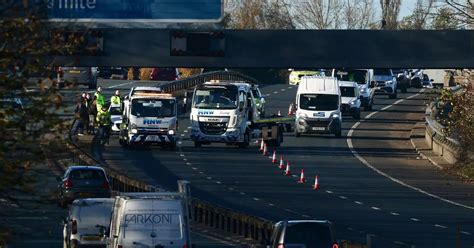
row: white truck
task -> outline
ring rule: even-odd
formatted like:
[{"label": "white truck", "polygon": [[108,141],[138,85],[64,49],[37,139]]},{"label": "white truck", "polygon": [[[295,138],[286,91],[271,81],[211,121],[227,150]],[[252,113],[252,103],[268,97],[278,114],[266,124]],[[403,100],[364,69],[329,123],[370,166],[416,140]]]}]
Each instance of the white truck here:
[{"label": "white truck", "polygon": [[195,147],[199,147],[203,144],[219,143],[236,144],[242,148],[249,146],[251,138],[257,137],[261,137],[270,141],[271,145],[279,146],[283,139],[283,130],[282,125],[272,120],[260,120],[259,112],[256,106],[251,84],[246,82],[238,81],[228,81],[224,82],[214,81],[199,85],[195,87],[192,103],[192,108],[190,117],[191,123],[191,138],[194,142]]},{"label": "white truck", "polygon": [[298,137],[303,133],[333,133],[337,138],[341,136],[342,123],[341,102],[341,93],[337,78],[331,77],[310,76],[302,78],[297,91],[296,100],[295,136]]},{"label": "white truck", "polygon": [[156,87],[134,87],[130,92],[123,102],[123,113],[122,122],[119,135],[119,143],[125,147],[133,145],[150,145],[155,144],[172,149],[176,149],[177,115],[177,99],[170,94],[162,93],[161,89]]}]

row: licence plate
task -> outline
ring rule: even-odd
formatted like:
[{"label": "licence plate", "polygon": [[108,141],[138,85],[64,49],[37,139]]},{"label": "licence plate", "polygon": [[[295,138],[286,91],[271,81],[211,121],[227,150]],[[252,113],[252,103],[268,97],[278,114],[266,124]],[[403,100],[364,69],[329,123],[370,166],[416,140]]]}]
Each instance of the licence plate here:
[{"label": "licence plate", "polygon": [[156,135],[150,135],[146,137],[146,141],[153,142],[157,142],[162,141],[158,138],[160,137]]},{"label": "licence plate", "polygon": [[325,127],[312,127],[312,130],[317,131],[324,131],[325,129]]},{"label": "licence plate", "polygon": [[84,241],[99,241],[102,239],[98,236],[86,236],[82,238]]},{"label": "licence plate", "polygon": [[81,72],[77,70],[70,70],[69,73],[74,74],[80,74]]}]

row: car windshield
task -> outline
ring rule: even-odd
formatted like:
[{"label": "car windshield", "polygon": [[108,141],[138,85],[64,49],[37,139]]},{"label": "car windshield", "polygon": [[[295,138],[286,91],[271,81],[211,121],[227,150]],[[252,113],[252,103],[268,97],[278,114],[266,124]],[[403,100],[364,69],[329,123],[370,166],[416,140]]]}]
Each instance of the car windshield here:
[{"label": "car windshield", "polygon": [[206,86],[206,88],[198,89],[196,91],[193,100],[193,106],[197,108],[214,109],[233,109],[237,108],[237,98],[238,92],[237,87],[217,86]]},{"label": "car windshield", "polygon": [[387,75],[391,76],[391,74],[390,69],[374,69],[374,75]]},{"label": "car windshield", "polygon": [[302,94],[300,97],[300,108],[306,110],[313,110],[324,111],[337,110],[339,107],[339,96],[337,95],[321,94]]},{"label": "car windshield", "polygon": [[98,180],[105,179],[105,175],[104,175],[103,171],[96,169],[90,170],[92,169],[84,170],[86,169],[83,169],[79,170],[72,170],[69,175],[70,180],[71,179],[84,180]]},{"label": "car windshield", "polygon": [[365,70],[342,70],[336,69],[335,74],[334,74],[339,80],[343,81],[347,81],[356,82],[359,84],[366,84],[367,80],[367,71]]},{"label": "car windshield", "polygon": [[122,114],[121,111],[120,107],[111,107],[110,110],[110,115],[120,115]]},{"label": "car windshield", "polygon": [[286,229],[285,234],[285,240],[284,238],[285,245],[298,244],[303,246],[300,247],[313,248],[331,248],[333,244],[333,240],[329,226],[317,223],[299,223],[295,224],[289,224]]},{"label": "car windshield", "polygon": [[175,107],[176,101],[173,99],[150,99],[144,98],[146,99],[133,99],[132,101],[131,114],[138,117],[156,117],[160,118],[165,117],[171,117],[175,116]]},{"label": "car windshield", "polygon": [[353,87],[341,86],[343,87],[340,87],[341,92],[341,96],[344,97],[355,97],[355,88]]}]

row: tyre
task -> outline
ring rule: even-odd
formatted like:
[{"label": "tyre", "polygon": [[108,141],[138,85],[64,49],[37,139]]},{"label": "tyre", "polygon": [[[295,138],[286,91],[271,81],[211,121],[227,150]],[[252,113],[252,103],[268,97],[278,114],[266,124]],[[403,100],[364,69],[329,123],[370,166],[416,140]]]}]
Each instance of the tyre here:
[{"label": "tyre", "polygon": [[194,141],[194,146],[195,148],[199,148],[202,147],[202,143],[198,141]]},{"label": "tyre", "polygon": [[245,131],[247,132],[244,135],[244,141],[240,143],[239,143],[238,147],[239,145],[239,148],[244,148],[248,147],[250,142],[250,138],[249,131]]},{"label": "tyre", "polygon": [[397,92],[395,91],[394,93],[389,95],[389,99],[397,99]]},{"label": "tyre", "polygon": [[340,138],[342,134],[342,131],[340,127],[335,133],[335,137]]},{"label": "tyre", "polygon": [[360,118],[360,109],[358,110],[357,111],[353,116],[354,119],[359,120]]},{"label": "tyre", "polygon": [[297,131],[296,127],[295,129],[295,133],[294,131],[295,135],[295,137],[300,137],[301,135],[301,133]]}]

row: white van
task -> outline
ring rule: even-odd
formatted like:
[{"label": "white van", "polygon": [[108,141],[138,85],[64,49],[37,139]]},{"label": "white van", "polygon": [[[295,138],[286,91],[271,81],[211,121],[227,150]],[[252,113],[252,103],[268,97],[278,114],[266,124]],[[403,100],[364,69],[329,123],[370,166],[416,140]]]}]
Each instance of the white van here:
[{"label": "white van", "polygon": [[359,88],[358,84],[356,82],[344,81],[339,81],[339,83],[341,94],[341,111],[343,115],[350,115],[356,120],[360,119],[361,105],[360,95]]},{"label": "white van", "polygon": [[298,137],[303,133],[328,133],[335,134],[336,138],[341,136],[342,117],[340,108],[341,104],[341,94],[337,78],[331,77],[326,77],[312,76],[310,77],[303,77],[300,82],[297,92],[296,99],[296,103],[295,136]]},{"label": "white van", "polygon": [[69,215],[65,220],[63,233],[65,245],[67,247],[80,247],[88,245],[95,246],[105,246],[105,241],[101,236],[98,226],[103,226],[108,227],[112,213],[112,209],[115,199],[113,198],[86,198],[82,199],[78,199],[73,202],[69,210]]},{"label": "white van", "polygon": [[117,196],[110,224],[110,231],[107,240],[107,247],[121,248],[134,247],[132,248],[147,247],[180,248],[191,247],[191,240],[190,236],[187,198],[184,193],[161,192],[159,193],[125,193]]}]

